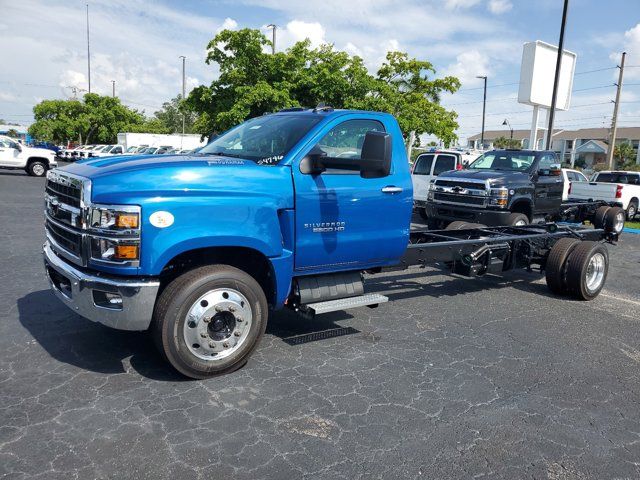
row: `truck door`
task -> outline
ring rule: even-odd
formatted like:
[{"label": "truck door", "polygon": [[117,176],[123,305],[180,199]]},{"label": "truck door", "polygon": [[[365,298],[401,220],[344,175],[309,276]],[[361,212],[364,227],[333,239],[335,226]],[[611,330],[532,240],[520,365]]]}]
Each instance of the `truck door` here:
[{"label": "truck door", "polygon": [[422,154],[417,157],[412,173],[413,191],[414,199],[419,200],[426,201],[427,199],[429,184],[432,178],[432,173],[434,154],[430,153],[428,154]]},{"label": "truck door", "polygon": [[22,158],[20,154],[17,143],[7,138],[0,138],[0,166],[9,167],[18,167],[22,166]]},{"label": "truck door", "polygon": [[562,197],[564,184],[563,175],[551,175],[547,173],[553,169],[560,169],[559,162],[555,155],[550,153],[541,155],[537,168],[537,178],[535,182],[535,212],[540,213],[552,212],[558,209],[562,202]]},{"label": "truck door", "polygon": [[[383,178],[362,178],[358,172],[342,170],[327,170],[320,174],[302,174],[299,167],[300,161],[310,150],[321,150],[331,157],[347,158],[359,162],[365,134],[369,131],[385,131],[385,126],[377,120],[339,117],[324,128],[310,143],[292,165],[295,188],[296,230],[295,270],[306,272],[362,269],[397,263],[407,247],[412,206],[412,188],[408,164],[405,158],[393,158],[391,174]],[[393,153],[403,148],[402,138],[393,138]]]}]

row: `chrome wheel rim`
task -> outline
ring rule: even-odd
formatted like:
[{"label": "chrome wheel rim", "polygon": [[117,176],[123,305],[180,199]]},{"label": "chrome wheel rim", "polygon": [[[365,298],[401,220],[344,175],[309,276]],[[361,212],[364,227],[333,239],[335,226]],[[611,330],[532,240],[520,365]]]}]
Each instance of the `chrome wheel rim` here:
[{"label": "chrome wheel rim", "polygon": [[527,225],[526,221],[522,220],[517,221],[514,225],[515,226],[525,226]]},{"label": "chrome wheel rim", "polygon": [[183,327],[183,336],[187,347],[192,354],[201,359],[210,362],[217,362],[227,357],[240,349],[247,339],[251,328],[252,320],[252,311],[249,300],[240,292],[234,289],[226,288],[220,288],[209,291],[196,300],[189,309]]},{"label": "chrome wheel rim", "polygon": [[636,208],[634,205],[630,205],[628,209],[628,216],[631,221],[636,214]]},{"label": "chrome wheel rim", "polygon": [[44,166],[40,165],[41,164],[37,164],[32,167],[32,169],[33,173],[38,176],[39,176],[43,175],[45,171]]},{"label": "chrome wheel rim", "polygon": [[619,233],[623,230],[624,226],[625,218],[625,214],[622,210],[616,214],[613,227],[615,232]]},{"label": "chrome wheel rim", "polygon": [[590,259],[587,267],[586,276],[586,287],[589,292],[594,292],[602,285],[604,278],[606,261],[604,255],[601,253],[595,253]]}]

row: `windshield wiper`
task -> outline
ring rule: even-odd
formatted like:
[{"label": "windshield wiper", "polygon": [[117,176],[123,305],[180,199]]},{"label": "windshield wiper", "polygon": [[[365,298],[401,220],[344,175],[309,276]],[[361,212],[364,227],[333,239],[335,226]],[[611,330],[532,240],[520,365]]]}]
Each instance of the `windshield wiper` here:
[{"label": "windshield wiper", "polygon": [[232,158],[242,158],[242,156],[240,155],[235,154],[231,154],[224,152],[199,152],[204,155],[218,156],[222,156]]}]

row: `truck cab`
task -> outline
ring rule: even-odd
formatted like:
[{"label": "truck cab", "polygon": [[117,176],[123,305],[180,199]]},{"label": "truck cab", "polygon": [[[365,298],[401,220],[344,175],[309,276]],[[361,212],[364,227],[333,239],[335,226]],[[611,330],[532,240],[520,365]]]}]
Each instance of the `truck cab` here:
[{"label": "truck cab", "polygon": [[531,223],[534,217],[551,216],[561,208],[564,183],[557,155],[552,151],[514,150],[495,150],[484,153],[465,170],[444,172],[435,179],[429,190],[426,207],[426,215],[431,226],[435,227],[460,220],[489,225],[525,225]]}]

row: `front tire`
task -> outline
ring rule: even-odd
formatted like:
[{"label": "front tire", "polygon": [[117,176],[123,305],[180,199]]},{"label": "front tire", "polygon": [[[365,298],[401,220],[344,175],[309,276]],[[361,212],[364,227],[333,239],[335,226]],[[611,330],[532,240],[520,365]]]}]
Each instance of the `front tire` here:
[{"label": "front tire", "polygon": [[626,215],[627,220],[628,220],[632,221],[638,212],[638,205],[637,201],[632,200],[629,204],[627,208]]},{"label": "front tire", "polygon": [[257,346],[266,328],[268,313],[268,306],[264,292],[255,279],[243,271],[227,265],[217,265],[197,268],[182,275],[174,280],[165,288],[157,302],[152,323],[152,334],[161,353],[172,366],[185,376],[195,379],[202,379],[232,372],[244,365]]},{"label": "front tire", "polygon": [[47,170],[47,166],[44,162],[38,161],[34,161],[29,163],[26,169],[27,172],[30,176],[41,177],[45,175]]}]

